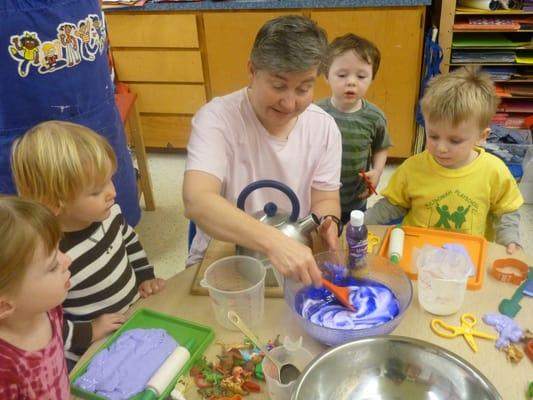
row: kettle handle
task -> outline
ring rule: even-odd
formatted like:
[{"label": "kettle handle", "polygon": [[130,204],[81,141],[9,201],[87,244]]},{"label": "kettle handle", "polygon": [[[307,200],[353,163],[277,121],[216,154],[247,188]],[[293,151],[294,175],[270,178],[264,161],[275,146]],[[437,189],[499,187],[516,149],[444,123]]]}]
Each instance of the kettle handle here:
[{"label": "kettle handle", "polygon": [[237,207],[244,211],[245,201],[249,194],[255,190],[261,188],[272,188],[277,189],[286,194],[291,202],[292,206],[292,212],[289,218],[290,222],[296,222],[298,218],[300,210],[300,204],[298,199],[296,195],[292,189],[285,184],[275,180],[259,180],[251,183],[244,188],[239,195],[237,201]]}]

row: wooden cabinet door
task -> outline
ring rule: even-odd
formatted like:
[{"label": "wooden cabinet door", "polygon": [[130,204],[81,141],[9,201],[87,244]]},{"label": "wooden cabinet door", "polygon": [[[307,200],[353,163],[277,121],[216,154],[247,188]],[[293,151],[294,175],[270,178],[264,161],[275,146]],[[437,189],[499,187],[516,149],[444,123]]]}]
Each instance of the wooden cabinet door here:
[{"label": "wooden cabinet door", "polygon": [[[311,18],[327,31],[329,41],[348,32],[362,36],[374,42],[381,51],[381,61],[379,71],[367,94],[367,98],[383,110],[388,120],[390,134],[394,145],[389,152],[389,157],[408,157],[411,153],[412,144],[415,134],[415,110],[418,97],[423,41],[423,26],[425,7],[415,7],[411,8],[385,8],[363,9],[348,11],[319,11],[311,13]],[[323,78],[319,78],[314,98],[319,99],[330,95],[330,90]]]},{"label": "wooden cabinet door", "polygon": [[261,26],[268,20],[284,14],[295,14],[295,12],[240,12],[235,11],[229,12],[204,13],[203,18],[205,37],[205,41],[211,97],[221,96],[230,93],[247,85],[249,81],[249,75],[247,65],[251,49],[256,35]]}]

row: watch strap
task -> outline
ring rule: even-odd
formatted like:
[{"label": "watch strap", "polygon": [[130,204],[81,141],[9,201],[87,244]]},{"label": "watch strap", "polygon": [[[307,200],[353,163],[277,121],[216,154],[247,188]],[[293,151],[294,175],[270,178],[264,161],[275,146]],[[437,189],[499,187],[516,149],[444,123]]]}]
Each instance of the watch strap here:
[{"label": "watch strap", "polygon": [[337,235],[339,238],[342,234],[343,230],[343,224],[342,222],[337,216],[329,214],[330,215],[326,215],[322,216],[321,221],[320,219],[321,224],[327,217],[330,217],[337,225]]}]

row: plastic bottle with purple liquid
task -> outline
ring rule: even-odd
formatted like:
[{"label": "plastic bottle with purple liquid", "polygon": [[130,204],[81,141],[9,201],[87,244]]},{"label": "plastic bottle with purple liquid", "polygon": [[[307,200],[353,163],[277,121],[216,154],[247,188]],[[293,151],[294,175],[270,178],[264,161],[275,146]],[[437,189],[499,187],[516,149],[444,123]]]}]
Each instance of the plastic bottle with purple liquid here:
[{"label": "plastic bottle with purple liquid", "polygon": [[366,226],[364,223],[364,213],[359,210],[352,210],[350,216],[350,221],[347,226],[346,231],[346,238],[349,252],[348,261],[348,268],[352,276],[359,277],[367,275],[367,261],[368,239],[368,231]]}]

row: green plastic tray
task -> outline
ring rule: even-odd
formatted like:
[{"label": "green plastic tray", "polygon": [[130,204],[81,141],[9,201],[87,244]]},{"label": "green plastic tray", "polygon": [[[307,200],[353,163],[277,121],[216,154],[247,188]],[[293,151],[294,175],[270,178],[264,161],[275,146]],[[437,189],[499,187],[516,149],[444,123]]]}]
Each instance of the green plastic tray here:
[{"label": "green plastic tray", "polygon": [[[146,309],[138,309],[127,321],[122,327],[118,330],[100,347],[95,355],[102,350],[108,347],[123,333],[128,330],[138,328],[161,328],[166,330],[168,334],[174,338],[180,345],[184,345],[191,338],[195,339],[194,347],[191,352],[191,357],[179,373],[167,387],[158,399],[163,399],[167,398],[174,387],[180,375],[188,371],[198,357],[201,356],[209,344],[213,341],[214,337],[213,329],[193,322],[174,317],[161,313]],[[74,383],[80,376],[84,374],[89,364],[92,360],[92,356],[70,379],[71,387],[71,392],[82,399],[99,400],[106,400],[106,398],[78,387]],[[132,400],[141,398],[140,394],[131,397]]]}]

